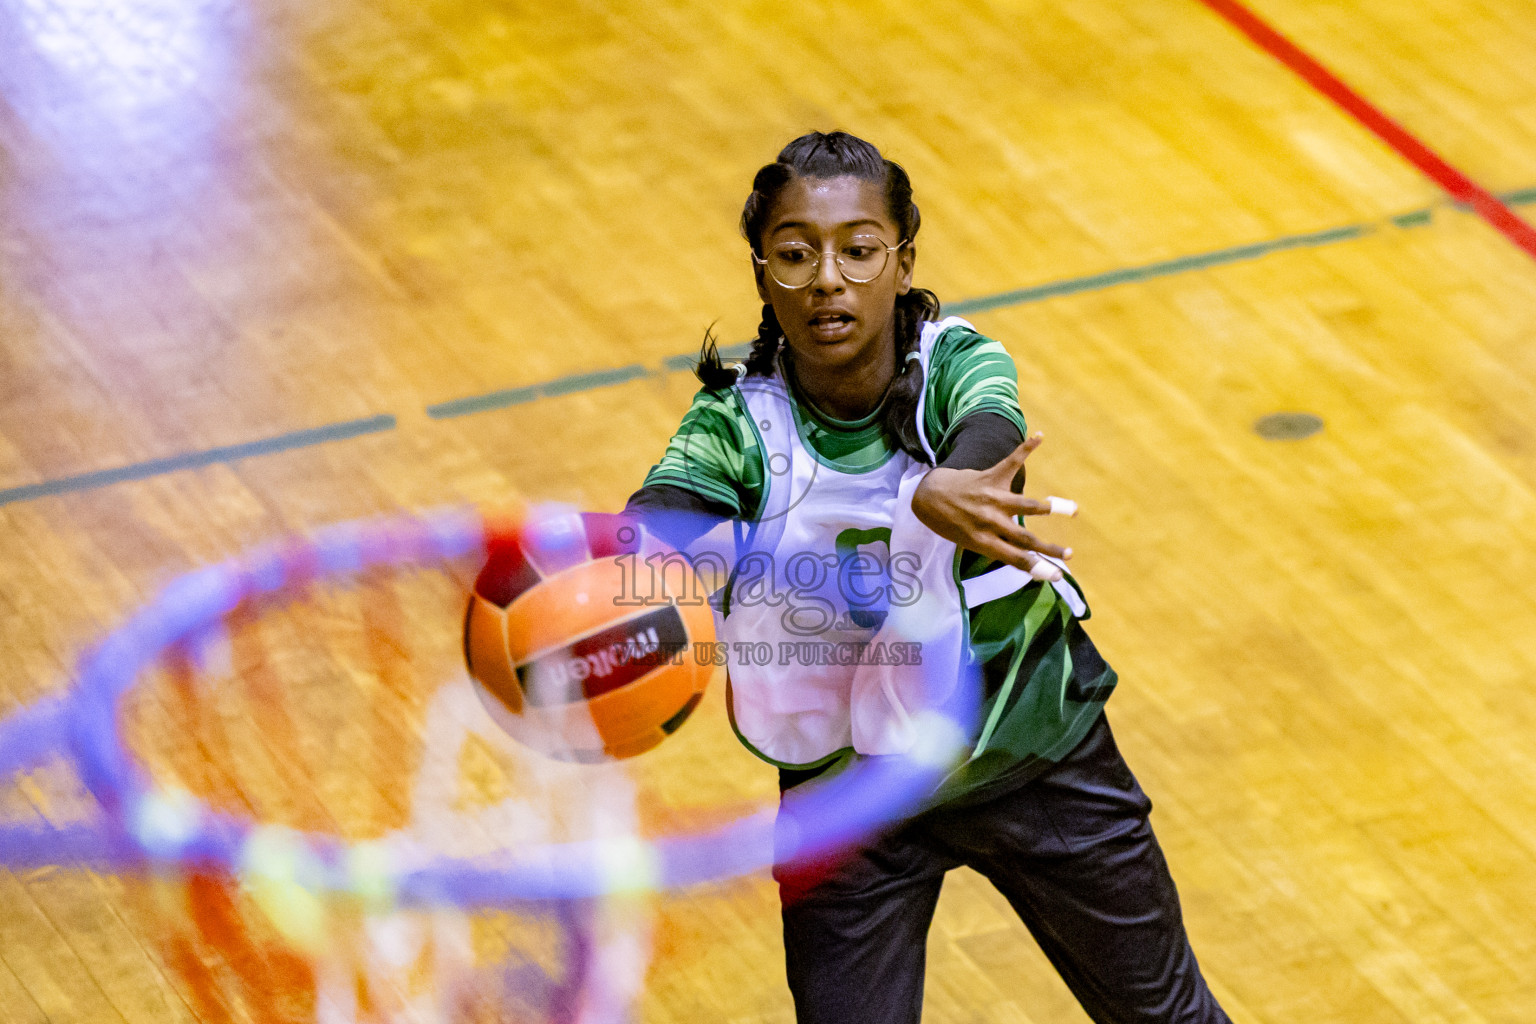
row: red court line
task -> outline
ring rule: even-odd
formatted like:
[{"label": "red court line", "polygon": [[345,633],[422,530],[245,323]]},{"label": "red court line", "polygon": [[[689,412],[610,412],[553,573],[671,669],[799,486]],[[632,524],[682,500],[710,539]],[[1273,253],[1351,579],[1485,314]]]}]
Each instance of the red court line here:
[{"label": "red court line", "polygon": [[1488,190],[1482,188],[1415,137],[1237,0],[1200,0],[1269,54],[1287,66],[1441,186],[1453,198],[1465,204],[1532,257],[1536,259],[1536,230]]}]

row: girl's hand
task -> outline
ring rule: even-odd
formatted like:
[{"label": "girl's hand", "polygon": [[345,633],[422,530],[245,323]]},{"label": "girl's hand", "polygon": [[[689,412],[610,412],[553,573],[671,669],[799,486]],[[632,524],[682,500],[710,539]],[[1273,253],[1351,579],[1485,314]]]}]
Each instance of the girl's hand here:
[{"label": "girl's hand", "polygon": [[1053,581],[1063,578],[1060,569],[1039,557],[1038,553],[1064,559],[1071,558],[1071,550],[1041,540],[1014,520],[1017,515],[1075,514],[1076,504],[1057,497],[1041,501],[1027,498],[1013,490],[1016,478],[1021,491],[1026,459],[1044,440],[1039,432],[1026,439],[1002,461],[988,470],[932,469],[919,484],[912,499],[912,510],[922,524],[959,546],[1024,570],[1037,579]]}]

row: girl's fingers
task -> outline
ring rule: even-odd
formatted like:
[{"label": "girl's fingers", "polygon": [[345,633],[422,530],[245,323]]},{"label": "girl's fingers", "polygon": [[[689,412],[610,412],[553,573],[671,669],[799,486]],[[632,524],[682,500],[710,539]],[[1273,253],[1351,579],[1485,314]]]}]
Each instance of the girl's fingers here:
[{"label": "girl's fingers", "polygon": [[1043,442],[1043,433],[1037,431],[1024,439],[1008,457],[1016,458],[1021,462]]},{"label": "girl's fingers", "polygon": [[994,467],[994,472],[1011,480],[1016,472],[1022,467],[1029,456],[1043,442],[1043,434],[1036,433],[1022,441],[1013,451]]},{"label": "girl's fingers", "polygon": [[1072,555],[1071,549],[1045,542],[1018,524],[1009,520],[999,525],[998,532],[1003,540],[1017,548],[1027,551],[1038,552],[1062,559],[1070,559]]},{"label": "girl's fingers", "polygon": [[1009,516],[1020,515],[1047,515],[1052,514],[1052,508],[1047,500],[1027,498],[1020,495],[1011,493],[1004,496],[1000,496],[998,502],[1001,507],[1002,514]]},{"label": "girl's fingers", "polygon": [[995,538],[989,538],[977,544],[975,550],[994,561],[1013,566],[1029,573],[1033,573],[1035,565],[1042,560],[1031,553]]},{"label": "girl's fingers", "polygon": [[1050,582],[1054,582],[1063,578],[1061,569],[1032,551],[1006,543],[996,538],[987,538],[985,542],[977,545],[978,552],[996,561],[1011,565],[1024,571],[1035,579]]},{"label": "girl's fingers", "polygon": [[985,473],[987,477],[1000,481],[1006,481],[1009,490],[1014,493],[1022,493],[1026,475],[1025,463],[1029,456],[1043,441],[1043,435],[1037,432],[1024,440],[1006,457]]},{"label": "girl's fingers", "polygon": [[1060,515],[1071,517],[1077,514],[1078,506],[1076,502],[1068,499],[1052,496],[1043,499],[1033,499],[1010,493],[1001,503],[1013,515]]}]

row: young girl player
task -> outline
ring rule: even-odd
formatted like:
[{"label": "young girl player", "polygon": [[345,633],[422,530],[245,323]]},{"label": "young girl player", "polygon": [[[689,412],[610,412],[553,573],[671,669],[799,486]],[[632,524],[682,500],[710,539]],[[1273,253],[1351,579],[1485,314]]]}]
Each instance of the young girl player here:
[{"label": "young girl player", "polygon": [[833,653],[870,643],[891,608],[928,583],[938,636],[978,664],[983,707],[969,758],[921,813],[812,875],[779,870],[788,980],[801,1024],[895,1024],[920,1020],[927,934],[944,875],[960,864],[982,873],[1005,895],[1093,1020],[1101,1022],[1222,1022],[1228,1019],[1207,988],[1185,934],[1176,890],[1148,820],[1151,806],[1117,749],[1102,708],[1117,680],[1080,625],[1089,610],[1061,562],[1071,554],[1023,529],[1018,517],[1052,512],[1052,503],[1021,496],[1024,463],[1041,439],[1025,438],[1015,368],[1002,347],[957,318],[940,319],[937,297],[912,285],[919,216],[906,173],[863,140],[838,132],[797,138],[757,174],[741,219],[764,312],[746,364],[726,367],[709,344],[697,370],[704,386],[628,510],[681,548],[720,520],[741,527],[762,559],[749,585],[740,572],[720,596],[720,639],[760,641],[796,657],[730,659],[729,698],[732,723],[748,748],[780,769],[781,789],[789,790],[851,757],[895,752],[899,698],[856,685],[857,666]]}]

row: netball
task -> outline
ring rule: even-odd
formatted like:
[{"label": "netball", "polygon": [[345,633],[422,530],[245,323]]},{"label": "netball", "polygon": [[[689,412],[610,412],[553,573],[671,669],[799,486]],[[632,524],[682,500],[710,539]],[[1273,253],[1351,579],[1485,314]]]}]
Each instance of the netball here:
[{"label": "netball", "polygon": [[[694,657],[695,644],[713,644],[716,631],[692,568],[682,556],[634,526],[621,525],[617,517],[592,515],[540,522],[528,530],[491,539],[489,557],[470,595],[464,625],[465,658],[480,698],[495,721],[518,741],[548,756],[583,762],[632,757],[654,747],[682,725],[701,701],[712,669],[708,660]],[[651,565],[668,569],[651,576]]]}]

